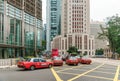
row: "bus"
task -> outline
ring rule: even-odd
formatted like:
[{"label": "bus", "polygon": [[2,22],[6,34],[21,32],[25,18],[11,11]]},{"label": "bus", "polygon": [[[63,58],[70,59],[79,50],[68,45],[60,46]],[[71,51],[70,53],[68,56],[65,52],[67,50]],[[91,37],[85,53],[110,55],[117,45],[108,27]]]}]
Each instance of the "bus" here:
[{"label": "bus", "polygon": [[58,49],[52,49],[51,56],[52,58],[56,56],[60,56],[59,55]]}]

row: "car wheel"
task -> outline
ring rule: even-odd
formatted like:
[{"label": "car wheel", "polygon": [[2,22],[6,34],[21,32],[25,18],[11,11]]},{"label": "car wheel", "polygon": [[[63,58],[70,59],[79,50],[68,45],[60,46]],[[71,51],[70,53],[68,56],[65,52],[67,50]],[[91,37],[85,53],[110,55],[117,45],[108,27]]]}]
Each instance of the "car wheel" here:
[{"label": "car wheel", "polygon": [[52,64],[51,64],[47,67],[51,68],[52,66]]},{"label": "car wheel", "polygon": [[87,63],[90,64],[91,64],[91,62]]},{"label": "car wheel", "polygon": [[35,68],[36,67],[32,66],[31,65],[30,70],[35,70]]},{"label": "car wheel", "polygon": [[67,62],[64,63],[69,64]]}]

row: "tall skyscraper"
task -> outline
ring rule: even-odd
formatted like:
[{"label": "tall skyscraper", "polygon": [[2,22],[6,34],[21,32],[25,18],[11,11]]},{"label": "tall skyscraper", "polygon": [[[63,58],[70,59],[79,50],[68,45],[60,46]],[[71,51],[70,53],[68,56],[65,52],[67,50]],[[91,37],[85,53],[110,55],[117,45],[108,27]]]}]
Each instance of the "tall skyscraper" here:
[{"label": "tall skyscraper", "polygon": [[88,34],[90,33],[89,30],[90,32],[89,26],[90,22],[89,19],[90,21],[89,12],[89,0],[63,0],[62,3],[63,1],[62,6],[62,11],[61,15],[62,13],[61,19],[62,23],[61,21],[61,26],[62,30],[61,28],[62,32],[61,30],[62,35],[70,34],[70,33],[74,34],[77,33],[81,34],[80,33],[84,34]]},{"label": "tall skyscraper", "polygon": [[47,50],[50,50],[50,43],[53,39],[55,36],[60,35],[60,26],[61,18],[60,20],[61,16],[61,0],[47,0],[47,10],[46,8],[47,12],[46,10],[47,14],[45,15],[47,15],[46,19],[47,23]]},{"label": "tall skyscraper", "polygon": [[40,49],[41,49],[42,29],[42,1],[40,0],[0,0],[0,58],[11,58],[20,56],[31,55],[37,54]]},{"label": "tall skyscraper", "polygon": [[57,48],[59,49],[59,53],[61,54],[65,54],[67,53],[66,51],[70,48],[68,47],[75,46],[79,49],[80,53],[84,54],[91,55],[91,56],[95,54],[94,47],[94,36],[91,36],[90,33],[90,7],[89,3],[90,4],[89,0],[62,0],[61,22],[61,35],[55,37],[51,43],[51,48]]}]

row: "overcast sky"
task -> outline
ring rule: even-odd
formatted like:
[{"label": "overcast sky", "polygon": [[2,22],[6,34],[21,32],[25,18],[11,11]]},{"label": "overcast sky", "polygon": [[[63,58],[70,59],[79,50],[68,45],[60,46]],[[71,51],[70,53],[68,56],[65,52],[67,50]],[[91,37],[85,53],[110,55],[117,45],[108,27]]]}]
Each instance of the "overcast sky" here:
[{"label": "overcast sky", "polygon": [[94,20],[103,21],[105,19],[107,18],[105,17],[110,17],[117,14],[120,14],[120,0],[90,0],[90,18]]},{"label": "overcast sky", "polygon": [[[107,18],[106,17],[114,16],[112,15],[120,14],[120,0],[90,0],[90,19],[96,21],[103,21]],[[43,19],[44,24],[46,21],[46,14],[45,16],[46,12],[46,0],[42,0],[43,4],[43,15],[42,13]]]}]

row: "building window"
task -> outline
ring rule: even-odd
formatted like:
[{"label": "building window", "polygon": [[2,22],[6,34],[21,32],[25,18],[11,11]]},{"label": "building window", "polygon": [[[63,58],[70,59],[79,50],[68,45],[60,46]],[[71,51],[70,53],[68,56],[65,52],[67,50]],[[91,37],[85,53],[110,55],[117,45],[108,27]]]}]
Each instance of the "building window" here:
[{"label": "building window", "polygon": [[[7,44],[17,45],[21,46],[22,42],[22,33],[21,35],[22,31],[22,27],[21,20],[16,19],[12,18],[10,18],[10,31],[7,31],[7,36],[6,41],[7,39]],[[8,32],[9,32],[9,33],[8,34]]]}]

